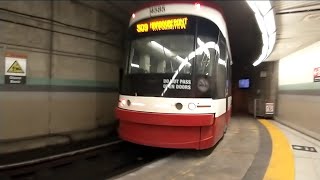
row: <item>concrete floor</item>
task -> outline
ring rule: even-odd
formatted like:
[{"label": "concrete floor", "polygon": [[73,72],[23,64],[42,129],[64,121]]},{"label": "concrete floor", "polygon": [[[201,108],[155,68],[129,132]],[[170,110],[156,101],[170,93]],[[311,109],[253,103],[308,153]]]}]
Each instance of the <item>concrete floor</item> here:
[{"label": "concrete floor", "polygon": [[[306,180],[304,179],[313,180],[319,180],[320,178],[320,142],[303,134],[274,121],[273,124],[280,128],[282,131],[286,136],[293,151],[294,156],[295,172],[295,179],[298,180]],[[301,147],[303,146],[304,148]]]},{"label": "concrete floor", "polygon": [[[93,159],[88,160],[84,157],[68,166],[64,166],[51,170],[44,168],[45,172],[39,171],[42,179],[97,179],[138,180],[142,179],[163,180],[197,179],[202,180],[237,180],[241,179],[248,180],[258,180],[262,179],[267,180],[320,180],[320,141],[319,141],[272,120],[258,120],[248,117],[234,116],[225,136],[214,148],[199,151],[195,150],[178,150],[146,147],[124,142],[114,150],[110,149],[100,153],[103,157],[97,156]],[[153,160],[147,159],[154,156]],[[134,166],[135,162],[141,162]]]},{"label": "concrete floor", "polygon": [[287,180],[320,180],[320,141],[305,135],[297,131],[272,120],[258,120],[248,117],[233,117],[227,133],[217,146],[208,150],[201,151],[191,150],[186,150],[180,151],[164,159],[149,164],[141,168],[120,175],[114,178],[118,180],[137,180],[142,179],[165,180],[185,179],[216,180],[237,180],[241,179],[248,180],[272,179]]},{"label": "concrete floor", "polygon": [[[268,133],[258,121],[252,118],[246,117],[234,117],[224,138],[216,147],[211,149],[202,151],[188,150],[180,151],[169,157],[147,165],[141,168],[126,173],[114,178],[114,179],[125,180],[130,180],[151,179],[155,180],[172,179],[199,179],[222,180],[255,179],[262,179],[268,164],[270,155],[270,150],[266,152],[266,149],[260,150],[260,142],[264,142],[264,147],[268,147],[269,150],[272,144],[265,144],[272,141],[264,141],[266,140],[259,137],[268,137]],[[259,161],[255,161],[256,155],[262,153],[267,155],[267,157],[261,156]],[[261,161],[261,159],[265,158],[268,160]]]}]

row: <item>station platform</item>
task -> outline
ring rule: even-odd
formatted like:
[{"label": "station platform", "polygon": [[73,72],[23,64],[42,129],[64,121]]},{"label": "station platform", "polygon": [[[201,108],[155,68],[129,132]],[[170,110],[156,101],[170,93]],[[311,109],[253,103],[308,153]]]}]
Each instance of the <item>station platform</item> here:
[{"label": "station platform", "polygon": [[222,140],[214,147],[210,149],[201,151],[191,150],[187,150],[179,151],[168,157],[148,164],[144,166],[130,171],[113,178],[119,180],[138,180],[143,179],[164,180],[168,179],[173,180],[185,179],[224,180],[236,180],[240,179],[251,180],[258,180],[262,179],[271,180],[320,180],[320,142],[299,132],[289,128],[273,120],[257,119],[246,117],[233,117],[227,132]]}]

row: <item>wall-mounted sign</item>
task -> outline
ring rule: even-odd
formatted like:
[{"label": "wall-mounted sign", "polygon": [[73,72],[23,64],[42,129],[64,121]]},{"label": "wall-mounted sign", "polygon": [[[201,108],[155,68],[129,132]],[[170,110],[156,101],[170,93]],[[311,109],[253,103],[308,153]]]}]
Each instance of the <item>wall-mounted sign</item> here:
[{"label": "wall-mounted sign", "polygon": [[314,68],[313,76],[314,78],[314,82],[320,82],[320,67],[316,67],[318,68]]},{"label": "wall-mounted sign", "polygon": [[26,64],[27,57],[26,55],[16,54],[11,53],[7,53],[5,56],[5,84],[25,84],[26,82],[26,70],[27,62]]},{"label": "wall-mounted sign", "polygon": [[182,30],[187,29],[187,25],[188,19],[187,17],[184,17],[180,18],[165,18],[154,20],[147,22],[138,23],[136,26],[136,30],[138,33],[151,32],[159,31],[178,30]]},{"label": "wall-mounted sign", "polygon": [[274,103],[266,103],[265,112],[265,114],[274,114]]},{"label": "wall-mounted sign", "polygon": [[267,77],[267,72],[265,71],[261,71],[260,73],[260,77]]}]

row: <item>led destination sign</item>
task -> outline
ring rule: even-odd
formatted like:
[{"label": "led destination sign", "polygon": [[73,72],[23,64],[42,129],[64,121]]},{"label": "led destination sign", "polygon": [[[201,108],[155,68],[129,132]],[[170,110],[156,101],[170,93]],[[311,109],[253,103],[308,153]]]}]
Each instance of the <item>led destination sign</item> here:
[{"label": "led destination sign", "polygon": [[151,32],[161,31],[174,30],[180,30],[187,29],[188,18],[186,17],[182,17],[184,18],[175,18],[165,19],[150,21],[151,22],[138,23],[136,26],[136,30],[138,33]]}]

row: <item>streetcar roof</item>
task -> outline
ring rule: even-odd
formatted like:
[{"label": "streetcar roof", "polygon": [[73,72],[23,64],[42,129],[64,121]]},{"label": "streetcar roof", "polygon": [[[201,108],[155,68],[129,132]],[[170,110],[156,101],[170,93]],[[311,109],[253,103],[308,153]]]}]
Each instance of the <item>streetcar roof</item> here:
[{"label": "streetcar roof", "polygon": [[[211,3],[201,3],[200,5],[200,9],[197,9],[195,3],[187,2],[156,2],[158,3],[153,3],[145,6],[134,13],[135,17],[131,16],[130,23],[129,21],[129,26],[130,26],[136,22],[145,19],[159,16],[172,15],[192,15],[202,17],[210,20],[215,23],[222,32],[225,37],[226,37],[227,33],[225,19],[223,15],[223,12],[221,8],[215,4]],[[150,12],[150,8],[155,7],[159,7],[164,5],[166,9],[165,12],[152,13]]]},{"label": "streetcar roof", "polygon": [[[146,19],[160,16],[173,15],[191,15],[205,18],[211,21],[216,24],[226,39],[229,50],[230,52],[230,46],[227,28],[225,18],[223,14],[223,10],[216,4],[212,3],[205,3],[203,2],[199,3],[185,2],[181,1],[175,2],[170,2],[160,1],[158,2],[148,3],[133,14],[135,15],[130,18],[129,27],[135,23],[142,20]],[[156,7],[160,7],[165,6],[165,11],[161,12],[152,13],[150,8]],[[201,4],[198,9],[196,4]]]}]

